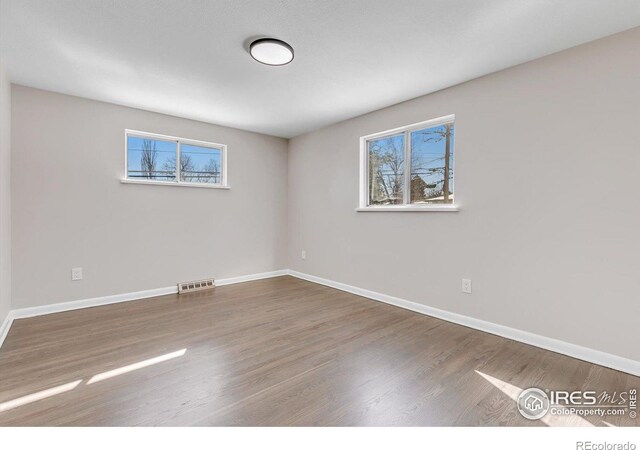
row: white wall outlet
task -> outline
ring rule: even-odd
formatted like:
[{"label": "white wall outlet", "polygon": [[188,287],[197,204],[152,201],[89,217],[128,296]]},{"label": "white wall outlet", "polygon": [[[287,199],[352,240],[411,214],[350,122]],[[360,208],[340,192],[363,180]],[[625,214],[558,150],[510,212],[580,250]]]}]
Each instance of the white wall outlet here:
[{"label": "white wall outlet", "polygon": [[469,279],[462,279],[462,292],[464,293],[471,294],[472,292],[472,281]]},{"label": "white wall outlet", "polygon": [[82,272],[82,268],[72,268],[71,273],[71,277],[72,281],[75,281],[82,280],[83,277]]},{"label": "white wall outlet", "polygon": [[306,260],[306,251],[304,250],[302,250],[301,254],[301,258],[302,260]]}]

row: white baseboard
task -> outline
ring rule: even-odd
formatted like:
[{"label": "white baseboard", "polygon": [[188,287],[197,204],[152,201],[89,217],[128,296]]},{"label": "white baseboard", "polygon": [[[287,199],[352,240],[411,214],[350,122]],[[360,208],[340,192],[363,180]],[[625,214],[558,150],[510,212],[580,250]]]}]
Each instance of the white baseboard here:
[{"label": "white baseboard", "polygon": [[547,337],[470,317],[427,306],[422,304],[356,287],[296,271],[289,270],[288,274],[297,278],[323,285],[423,314],[513,340],[551,351],[634,375],[640,377],[640,362],[626,358]]},{"label": "white baseboard", "polygon": [[287,275],[289,272],[287,268],[282,270],[272,271],[248,275],[229,278],[223,279],[217,279],[215,282],[216,286],[221,286],[238,283],[263,279],[270,278]]},{"label": "white baseboard", "polygon": [[[640,377],[640,362],[615,355],[501,325],[431,307],[422,304],[360,288],[288,269],[216,280],[216,286],[221,286],[287,275],[326,286],[430,316],[524,343],[634,375]],[[14,320],[48,314],[117,303],[176,293],[177,286],[167,287],[61,303],[20,309],[10,311],[0,327],[0,348],[4,341]]]},{"label": "white baseboard", "polygon": [[159,288],[141,291],[113,295],[60,303],[17,309],[11,311],[14,319],[20,319],[55,313],[63,312],[92,307],[137,300],[152,297],[177,293],[177,286],[170,286],[172,287]]},{"label": "white baseboard", "polygon": [[4,341],[8,334],[8,333],[13,321],[13,312],[11,311],[10,310],[0,326],[0,348],[1,348]]},{"label": "white baseboard", "polygon": [[[177,293],[177,285],[173,286],[120,294],[54,304],[17,309],[11,310],[0,328],[0,349],[9,331],[13,320],[25,318],[92,307],[124,302]],[[277,270],[279,271],[266,272],[222,279],[216,279],[216,286],[221,286],[287,275],[289,270]]]}]

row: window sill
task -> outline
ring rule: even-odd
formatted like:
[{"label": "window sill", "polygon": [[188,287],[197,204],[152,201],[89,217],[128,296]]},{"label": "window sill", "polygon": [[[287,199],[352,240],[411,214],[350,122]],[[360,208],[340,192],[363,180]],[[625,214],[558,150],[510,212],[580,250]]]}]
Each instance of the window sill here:
[{"label": "window sill", "polygon": [[182,182],[182,183],[162,181],[143,181],[126,179],[122,179],[119,181],[123,184],[151,185],[169,186],[184,187],[201,188],[210,189],[223,189],[227,190],[230,189],[230,186],[199,183],[188,183]]},{"label": "window sill", "polygon": [[385,206],[377,207],[373,206],[369,207],[362,207],[356,208],[356,212],[455,212],[459,211],[459,207],[455,205],[432,205],[428,206]]}]

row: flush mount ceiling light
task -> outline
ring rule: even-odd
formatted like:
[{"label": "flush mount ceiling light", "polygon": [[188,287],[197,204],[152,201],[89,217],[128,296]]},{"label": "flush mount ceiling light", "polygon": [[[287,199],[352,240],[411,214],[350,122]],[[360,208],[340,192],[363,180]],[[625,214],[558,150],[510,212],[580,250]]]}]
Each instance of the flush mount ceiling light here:
[{"label": "flush mount ceiling light", "polygon": [[266,65],[277,66],[285,65],[291,62],[294,57],[294,52],[292,47],[285,42],[277,39],[269,38],[264,38],[253,41],[250,45],[250,54],[255,60]]}]

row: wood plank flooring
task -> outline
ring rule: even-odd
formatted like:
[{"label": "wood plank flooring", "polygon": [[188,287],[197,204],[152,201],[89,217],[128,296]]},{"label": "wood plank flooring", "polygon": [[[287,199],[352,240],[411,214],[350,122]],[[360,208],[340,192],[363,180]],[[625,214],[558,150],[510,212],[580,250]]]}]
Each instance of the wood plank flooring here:
[{"label": "wood plank flooring", "polygon": [[518,389],[534,386],[551,389],[617,391],[640,388],[640,378],[287,276],[215,288],[208,292],[166,296],[15,321],[0,352],[0,425],[27,426],[41,425],[96,426],[287,426],[397,426],[504,425],[527,426],[582,425],[639,425],[628,417],[557,417],[543,421],[528,421],[519,415],[513,396]]}]

